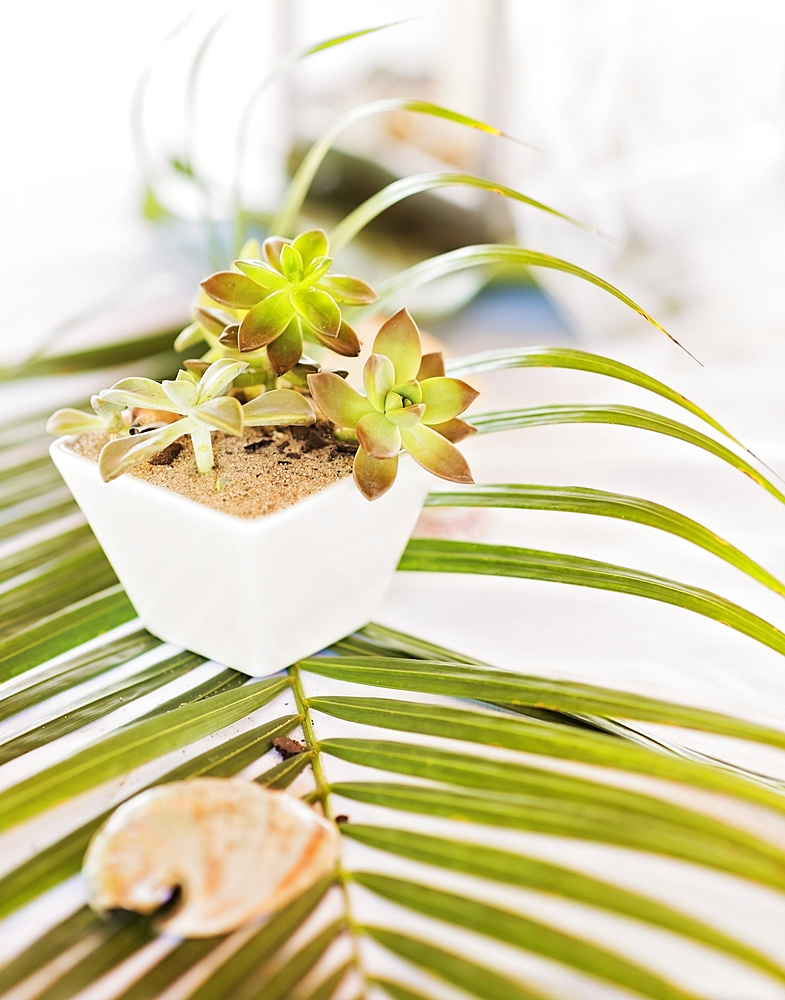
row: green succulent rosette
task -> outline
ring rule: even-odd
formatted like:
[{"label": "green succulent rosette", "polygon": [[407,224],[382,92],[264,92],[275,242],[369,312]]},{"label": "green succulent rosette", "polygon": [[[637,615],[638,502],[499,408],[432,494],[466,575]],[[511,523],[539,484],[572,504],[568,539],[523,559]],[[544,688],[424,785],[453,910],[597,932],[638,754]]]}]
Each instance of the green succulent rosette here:
[{"label": "green succulent rosette", "polygon": [[261,246],[259,259],[242,259],[235,262],[234,270],[217,272],[203,281],[201,286],[206,300],[197,301],[194,316],[197,330],[190,326],[178,340],[177,346],[182,349],[193,335],[206,331],[213,346],[222,345],[228,354],[250,355],[265,350],[270,369],[278,378],[295,367],[303,356],[304,339],[320,344],[338,354],[349,357],[359,355],[360,343],[354,331],[342,318],[340,305],[366,305],[376,301],[377,295],[370,286],[359,278],[329,273],[332,261],[328,256],[328,238],[322,230],[314,229],[303,233],[291,241],[275,236],[268,238]]},{"label": "green succulent rosette", "polygon": [[342,430],[354,433],[359,444],[354,463],[354,482],[369,501],[381,497],[393,484],[397,474],[400,451],[406,450],[418,464],[437,476],[458,483],[473,483],[467,462],[454,443],[475,430],[459,417],[479,394],[462,380],[445,377],[440,355],[430,354],[423,357],[419,330],[407,311],[403,308],[383,325],[375,338],[373,352],[363,370],[365,397],[335,373],[322,372],[308,375],[308,383],[313,399],[322,412]]}]

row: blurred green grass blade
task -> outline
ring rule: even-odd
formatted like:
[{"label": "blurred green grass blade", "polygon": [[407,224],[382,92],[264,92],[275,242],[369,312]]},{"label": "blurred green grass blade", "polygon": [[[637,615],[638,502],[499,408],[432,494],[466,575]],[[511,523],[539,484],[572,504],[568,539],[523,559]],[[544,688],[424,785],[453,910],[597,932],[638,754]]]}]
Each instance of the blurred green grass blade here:
[{"label": "blurred green grass blade", "polygon": [[697,835],[694,829],[655,821],[641,813],[635,818],[624,810],[590,803],[586,800],[564,800],[558,795],[515,795],[496,792],[394,784],[390,782],[345,782],[332,785],[332,793],[351,799],[406,812],[612,845],[679,859],[740,877],[782,891],[785,885],[782,860],[776,860],[776,850],[760,842],[760,850],[733,843],[731,839]]},{"label": "blurred green grass blade", "polygon": [[312,145],[294,175],[284,198],[282,207],[271,226],[271,232],[283,236],[292,235],[309,188],[325,156],[340,134],[353,124],[373,115],[397,111],[405,111],[432,116],[481,131],[494,136],[503,136],[501,131],[478,120],[425,101],[408,99],[390,98],[369,103],[352,109],[337,119],[325,134]]},{"label": "blurred green grass blade", "polygon": [[90,596],[46,617],[16,633],[0,643],[0,681],[17,676],[31,667],[42,663],[136,617],[136,613],[121,586],[118,584]]},{"label": "blurred green grass blade", "polygon": [[8,484],[23,480],[29,480],[34,474],[45,472],[55,479],[59,476],[47,452],[45,452],[32,458],[24,457],[22,461],[4,463],[0,471],[0,483],[4,483],[3,490],[7,488]]},{"label": "blurred green grass blade", "polygon": [[126,925],[109,937],[50,987],[38,996],[37,1000],[70,1000],[156,937],[150,918],[131,918]]},{"label": "blurred green grass blade", "polygon": [[166,714],[130,724],[91,744],[64,761],[59,762],[6,790],[0,802],[0,829],[5,829],[161,755],[184,746],[234,722],[267,703],[288,685],[287,678],[272,678],[212,697],[196,704],[174,709]]},{"label": "blurred green grass blade", "polygon": [[474,267],[492,265],[517,265],[529,267],[542,267],[567,273],[580,278],[604,290],[626,305],[684,350],[683,346],[643,308],[615,286],[589,271],[565,260],[536,251],[513,245],[499,244],[478,244],[473,246],[462,247],[428,259],[400,272],[378,286],[379,299],[372,308],[376,310],[404,292],[409,292],[433,280]]},{"label": "blurred green grass blade", "polygon": [[[109,815],[107,811],[60,839],[0,878],[0,917],[5,916],[80,870],[84,853],[93,834]],[[274,720],[224,742],[170,770],[145,787],[196,777],[232,777],[257,760],[271,749],[273,737],[287,735],[300,721],[298,716],[292,715]],[[282,763],[292,765],[286,769],[278,765],[259,777],[256,781],[276,787],[284,787],[308,761],[297,764],[299,757]]]},{"label": "blurred green grass blade", "polygon": [[515,200],[550,214],[595,234],[596,229],[516,190],[499,183],[463,173],[451,172],[435,172],[404,177],[390,184],[365,201],[338,223],[330,233],[330,251],[334,254],[351,242],[366,225],[386,210],[403,200],[423,192],[450,186],[472,187]]},{"label": "blurred green grass blade", "polygon": [[579,423],[586,424],[607,424],[625,426],[649,431],[678,439],[712,454],[743,473],[781,502],[785,503],[785,495],[752,465],[723,445],[708,436],[681,423],[651,411],[629,406],[604,406],[586,405],[580,406],[557,405],[484,413],[471,416],[471,422],[481,434],[529,427]]},{"label": "blurred green grass blade", "polygon": [[291,992],[304,977],[312,970],[336,939],[346,928],[345,919],[339,918],[295,954],[288,962],[257,990],[248,993],[249,1000],[289,1000]]},{"label": "blurred green grass blade", "polygon": [[172,348],[173,341],[189,320],[184,316],[183,322],[176,327],[148,335],[89,349],[35,358],[19,365],[0,368],[0,381],[87,372],[114,368],[162,354],[171,354],[171,367],[176,367],[177,357]]},{"label": "blurred green grass blade", "polygon": [[626,382],[651,392],[682,408],[741,446],[741,442],[703,409],[664,383],[631,366],[619,361],[576,349],[548,346],[532,347],[489,351],[447,360],[445,366],[448,375],[462,378],[469,375],[514,368],[555,368],[575,370],[602,375]]},{"label": "blurred green grass blade", "polygon": [[429,693],[521,707],[529,705],[561,712],[646,721],[744,739],[785,749],[785,732],[710,711],[598,686],[526,675],[494,668],[464,666],[462,662],[358,656],[322,656],[299,661],[302,669],[345,682],[405,691]]},{"label": "blurred green grass blade", "polygon": [[[188,1000],[215,1000],[219,998],[250,997],[250,993],[246,988],[239,992],[249,978],[269,960],[315,909],[326,893],[332,883],[332,877],[322,880],[291,903],[266,924],[223,964],[202,987],[197,989]],[[135,995],[123,998],[123,1000],[138,1000]]]},{"label": "blurred green grass blade", "polygon": [[653,973],[599,946],[510,911],[500,909],[456,894],[444,892],[425,885],[369,873],[357,873],[353,877],[356,882],[384,898],[429,916],[476,932],[521,949],[535,953],[597,978],[603,982],[626,988],[652,1000],[695,1000],[694,994],[687,993]]},{"label": "blurred green grass blade", "polygon": [[69,555],[58,560],[49,568],[43,568],[24,581],[0,594],[0,639],[8,637],[69,606],[117,583],[117,577],[97,543],[85,543]]},{"label": "blurred green grass blade", "polygon": [[492,848],[477,843],[435,837],[401,829],[350,824],[342,824],[343,834],[366,845],[420,862],[511,885],[553,894],[666,929],[740,959],[785,982],[785,970],[766,956],[716,929],[652,899],[626,890],[575,871],[522,855]]},{"label": "blurred green grass blade", "polygon": [[10,466],[0,470],[0,510],[7,510],[17,505],[63,487],[63,481],[47,454],[20,465]]},{"label": "blurred green grass blade", "polygon": [[503,576],[580,586],[620,593],[658,601],[696,613],[725,625],[785,655],[785,634],[765,620],[734,603],[711,592],[666,578],[636,570],[581,557],[530,549],[435,539],[411,539],[399,563],[399,571],[474,573],[484,575]]},{"label": "blurred green grass blade", "polygon": [[[364,926],[365,933],[394,954],[468,993],[484,1000],[555,1000],[552,996],[543,994],[517,980],[512,980],[488,967],[469,961],[464,957],[400,933],[376,926]],[[393,1000],[434,1000],[402,985],[386,979],[375,980]]]},{"label": "blurred green grass blade", "polygon": [[0,524],[0,541],[23,534],[24,532],[78,512],[79,508],[75,501],[59,489],[54,491],[44,504],[37,505],[35,510],[20,513],[12,520],[3,520]]},{"label": "blurred green grass blade", "polygon": [[[39,412],[0,423],[0,452],[46,437],[45,425],[52,410],[48,410]],[[83,402],[79,406],[83,406]]]},{"label": "blurred green grass blade", "polygon": [[0,969],[0,991],[3,995],[72,947],[84,941],[89,945],[88,938],[93,938],[96,947],[124,928],[132,917],[125,914],[117,914],[113,919],[104,921],[88,907],[83,906],[48,931],[36,942],[35,946],[26,950]]},{"label": "blurred green grass blade", "polygon": [[[242,181],[245,165],[248,134],[254,112],[260,99],[270,84],[303,59],[370,34],[396,26],[405,22],[395,21],[343,34],[326,39],[297,52],[284,56],[256,86],[250,94],[245,104],[238,124],[234,163],[234,171],[232,187],[235,213],[237,217],[237,227],[235,241],[237,253],[245,240],[245,213],[242,206]],[[272,228],[273,233],[278,231]]]},{"label": "blurred green grass blade", "polygon": [[430,493],[426,500],[426,507],[471,507],[520,509],[585,514],[619,519],[645,525],[679,537],[717,556],[780,595],[785,597],[785,585],[765,569],[734,546],[699,523],[665,506],[637,497],[576,486],[552,486],[533,484],[491,484],[479,486],[467,486],[448,491]]},{"label": "blurred green grass blade", "polygon": [[[165,659],[134,675],[124,678],[81,697],[75,696],[65,709],[59,708],[28,723],[26,729],[14,731],[13,737],[0,738],[0,765],[38,747],[45,745],[98,719],[194,670],[198,666],[205,662],[205,658],[186,652]],[[188,691],[179,696],[180,702],[188,697]]]},{"label": "blurred green grass blade", "polygon": [[[670,854],[688,860],[705,859],[699,863],[725,865],[725,858],[738,858],[740,864],[753,871],[758,861],[763,861],[760,871],[780,869],[775,884],[785,886],[785,852],[747,832],[698,812],[652,796],[601,782],[519,764],[412,744],[360,739],[329,739],[320,744],[321,751],[362,766],[434,781],[481,793],[496,793],[516,799],[521,807],[531,800],[547,808],[552,800],[567,812],[583,810],[597,821],[605,815],[618,828],[607,832],[608,842],[658,853]],[[695,852],[684,840],[692,838]]]},{"label": "blurred green grass blade", "polygon": [[79,548],[91,544],[95,544],[94,536],[87,525],[81,525],[52,535],[0,559],[0,584],[5,584],[15,576],[19,576],[58,558],[66,557]]},{"label": "blurred green grass blade", "polygon": [[377,655],[384,651],[383,655],[388,656],[392,654],[429,660],[441,660],[452,663],[461,663],[473,666],[487,666],[476,659],[408,634],[371,622],[358,631],[356,636],[379,647]]},{"label": "blurred green grass blade", "polygon": [[[433,996],[414,991],[400,983],[379,977],[374,977],[369,980],[371,985],[383,990],[385,995],[395,1000],[436,1000]],[[479,997],[488,997],[494,1000],[532,1000],[532,994],[523,994],[515,992],[517,985],[508,980],[503,983],[501,990],[489,993],[475,991],[475,995]],[[466,960],[444,953],[447,961],[448,971],[452,971],[452,975],[456,975],[457,971]],[[386,932],[380,928],[366,927],[365,930],[368,935],[375,938],[378,930],[383,936]],[[493,981],[495,974],[491,972],[491,979],[486,981],[485,990],[494,990]],[[486,979],[483,973],[487,970],[477,967],[480,971],[480,980]],[[418,946],[422,943],[407,938]],[[395,951],[395,947],[391,947],[390,951]],[[380,938],[378,943],[384,943]]]},{"label": "blurred green grass blade", "polygon": [[257,783],[269,788],[278,789],[286,788],[313,760],[313,754],[309,752],[304,752],[288,759],[285,759],[254,779]]},{"label": "blurred green grass blade", "polygon": [[735,796],[785,813],[785,794],[720,768],[711,767],[662,752],[658,752],[608,734],[540,722],[536,720],[398,700],[349,697],[319,697],[308,700],[309,708],[347,721],[414,734],[420,734],[501,747],[526,753],[574,761],[648,775]]},{"label": "blurred green grass blade", "polygon": [[106,644],[82,653],[36,672],[31,676],[24,674],[0,688],[0,722],[32,706],[127,662],[160,645],[162,641],[141,629]]},{"label": "blurred green grass blade", "polygon": [[326,979],[312,992],[308,996],[305,1000],[331,1000],[338,986],[342,981],[348,972],[353,966],[353,962],[347,962],[333,973]]}]

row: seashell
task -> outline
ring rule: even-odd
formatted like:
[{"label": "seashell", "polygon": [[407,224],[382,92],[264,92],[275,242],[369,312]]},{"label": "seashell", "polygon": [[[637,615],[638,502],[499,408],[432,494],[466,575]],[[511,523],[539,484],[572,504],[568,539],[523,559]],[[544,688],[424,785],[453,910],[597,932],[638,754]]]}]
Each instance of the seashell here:
[{"label": "seashell", "polygon": [[143,792],[121,805],[94,836],[86,853],[83,872],[89,884],[92,907],[100,912],[118,907],[150,914],[165,904],[179,887],[183,900],[158,926],[177,937],[205,937],[226,933],[254,919],[267,918],[337,867],[341,840],[337,827],[294,796],[239,779],[198,778],[162,785]]}]

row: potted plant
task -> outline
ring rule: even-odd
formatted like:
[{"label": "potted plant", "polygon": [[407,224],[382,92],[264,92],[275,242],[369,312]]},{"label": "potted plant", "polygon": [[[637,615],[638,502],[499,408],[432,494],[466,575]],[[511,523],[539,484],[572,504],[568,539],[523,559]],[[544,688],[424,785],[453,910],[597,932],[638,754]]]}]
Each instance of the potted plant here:
[{"label": "potted plant", "polygon": [[[382,324],[364,369],[365,396],[349,386],[342,374],[322,370],[303,354],[303,335],[346,354],[359,354],[359,340],[341,315],[339,305],[372,303],[377,295],[361,279],[331,274],[326,233],[315,229],[290,240],[269,237],[261,248],[251,244],[232,270],[211,275],[203,282],[191,327],[178,337],[180,345],[204,338],[212,342],[205,358],[186,362],[174,381],[127,377],[93,398],[94,415],[67,408],[52,415],[49,431],[69,436],[52,444],[51,456],[88,519],[145,626],[156,636],[257,676],[269,675],[358,629],[375,615],[424,502],[433,474],[460,484],[473,482],[466,462],[453,443],[474,430],[459,418],[478,394],[460,379],[446,377],[439,355],[422,355],[419,330],[405,309]],[[195,556],[208,570],[196,594],[188,582],[188,564]],[[306,436],[281,435],[281,429],[310,426]],[[213,437],[220,447],[216,465]]]},{"label": "potted plant", "polygon": [[[377,992],[397,1000],[444,995],[444,989],[487,998],[546,996],[535,978],[542,958],[563,995],[609,989],[661,1000],[713,993],[688,975],[690,955],[733,960],[783,983],[783,962],[742,923],[717,925],[684,902],[690,890],[702,894],[709,876],[732,917],[734,885],[766,891],[767,905],[783,891],[783,854],[764,833],[743,827],[745,815],[785,811],[781,789],[732,756],[734,739],[783,749],[782,729],[591,684],[498,669],[417,638],[372,625],[333,644],[328,654],[293,663],[275,677],[247,682],[232,669],[204,677],[201,657],[165,650],[161,676],[191,679],[185,693],[139,667],[152,638],[128,625],[134,614],[86,529],[56,522],[58,503],[30,510],[26,499],[45,502],[51,479],[10,462],[13,525],[46,524],[48,537],[23,538],[2,566],[10,635],[2,647],[4,710],[18,728],[13,742],[0,745],[9,760],[39,746],[50,756],[25,760],[0,801],[0,830],[18,825],[25,850],[0,879],[0,911],[31,922],[47,919],[0,971],[0,989],[62,998],[90,994],[136,1000],[164,995],[321,998]],[[226,296],[226,286],[251,276],[238,267],[210,289],[229,301],[202,298],[178,345],[207,341],[207,353],[169,382],[115,386],[95,397],[93,414],[60,412],[52,429],[107,437],[104,469],[56,442],[54,458],[90,481],[97,513],[117,491],[142,489],[125,508],[126,529],[145,519],[150,496],[184,499],[123,470],[141,456],[186,464],[220,499],[230,487],[219,470],[199,473],[223,434],[231,446],[278,421],[273,441],[313,430],[312,416],[332,421],[331,441],[377,462],[359,481],[371,495],[392,482],[398,446],[428,442],[419,425],[453,442],[468,430],[456,417],[429,425],[424,382],[444,377],[435,358],[416,363],[387,332],[368,374],[368,389],[355,397],[340,374],[321,370],[306,356],[285,371],[300,345],[294,333],[272,350],[258,344],[258,314],[240,335],[244,318],[275,291],[285,291],[262,325],[266,337],[287,318],[286,284],[250,304]],[[263,926],[245,926],[233,937],[200,941],[152,940],[156,924],[122,913],[103,918],[88,911],[78,873],[87,844],[112,805],[143,785],[162,783],[108,821],[137,850],[135,816],[150,822],[142,832],[159,834],[158,819],[206,848],[202,867],[183,849],[182,866],[139,907],[144,871],[131,872],[129,898],[107,895],[102,902],[148,909],[173,890],[208,881],[217,859],[242,883],[244,858],[258,864],[254,848],[245,855],[227,822],[224,841],[190,822],[189,811],[216,819],[242,796],[253,837],[277,805],[250,792],[249,777],[277,796],[311,766],[310,785],[290,788],[315,808],[294,808],[297,832],[318,831],[326,848],[323,867],[272,852],[280,868],[312,885]],[[785,634],[753,613],[712,592],[645,572],[576,556],[451,539],[412,539],[400,563],[401,570],[507,575],[603,589],[661,601],[715,619],[785,655]],[[710,433],[638,407],[553,405],[471,415],[479,433],[551,423],[604,422],[665,434],[712,454],[749,477],[782,503],[785,497],[716,420],[664,383],[611,359],[564,348],[526,348],[454,360],[447,368],[453,378],[502,367],[559,366],[622,380],[682,408]],[[563,511],[629,520],[692,542],[781,596],[784,584],[709,528],[651,501],[582,487],[508,483],[431,493],[428,504]],[[193,609],[212,574],[239,598],[238,573],[255,560],[247,547],[204,553],[201,536],[171,519],[172,557],[178,566],[160,600],[182,592]],[[509,261],[570,271],[637,307],[615,289],[572,264],[516,246],[483,245],[425,261],[380,287],[380,299],[461,267]],[[525,201],[518,192],[453,174],[438,181],[431,175],[382,192],[332,232],[338,244],[395,199],[440,183],[472,183]],[[289,509],[294,512],[345,486],[363,511],[381,510],[421,467],[405,453],[393,487],[370,504],[347,477]],[[675,902],[648,869],[635,885],[624,867],[629,851],[680,864]],[[277,574],[270,588],[293,595],[304,618],[317,611],[301,599],[306,579],[323,554],[313,544],[287,586]],[[671,963],[654,948],[625,948],[626,920],[634,930],[679,935],[680,949]],[[587,872],[569,851],[575,840],[579,849],[598,845],[620,873]],[[685,727],[719,739],[729,767],[681,743]],[[555,910],[524,912],[515,894],[522,889],[561,908],[576,903],[584,924]],[[305,162],[282,214],[294,217],[323,142]],[[27,822],[52,808],[57,832],[32,845]],[[35,421],[2,427],[0,444],[40,439]],[[46,744],[91,720],[109,727],[66,747]],[[204,925],[209,935],[248,918],[221,878],[217,895],[235,906],[231,923]],[[302,335],[335,333],[335,313],[328,306]],[[145,569],[148,590],[168,569],[156,551]],[[110,667],[135,660],[137,673],[125,689]],[[105,722],[118,696],[131,705],[132,719]],[[709,792],[741,805],[741,820],[709,803]],[[185,844],[168,830],[162,855],[169,864]],[[335,340],[350,354],[355,346],[342,312]],[[92,702],[80,682],[112,675]],[[593,932],[597,911],[615,921],[604,940]],[[531,835],[555,838],[551,857],[539,856]],[[467,474],[457,458],[440,444],[454,479]],[[261,248],[239,256],[252,270],[267,260]],[[275,575],[295,561],[292,549],[281,552]],[[197,795],[200,781],[217,779],[221,789]],[[366,739],[368,724],[391,733],[388,739]],[[44,713],[45,725],[30,723],[29,708]],[[460,117],[421,103],[418,112]],[[279,239],[270,250],[280,264],[284,251]],[[333,584],[322,576],[317,602]],[[46,697],[61,696],[46,716]]]}]

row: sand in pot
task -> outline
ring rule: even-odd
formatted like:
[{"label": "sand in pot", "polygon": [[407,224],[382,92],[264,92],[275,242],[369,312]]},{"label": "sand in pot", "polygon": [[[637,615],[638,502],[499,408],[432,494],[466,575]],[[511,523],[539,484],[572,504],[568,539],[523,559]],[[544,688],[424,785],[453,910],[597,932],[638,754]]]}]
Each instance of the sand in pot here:
[{"label": "sand in pot", "polygon": [[[351,474],[355,448],[334,441],[330,424],[319,423],[310,426],[275,428],[248,428],[241,439],[217,432],[212,435],[215,467],[205,475],[197,472],[190,437],[184,436],[151,461],[138,466],[128,474],[169,489],[212,508],[243,518],[254,518],[284,509]],[[83,434],[68,446],[78,454],[96,461],[107,438],[103,433]]]}]

